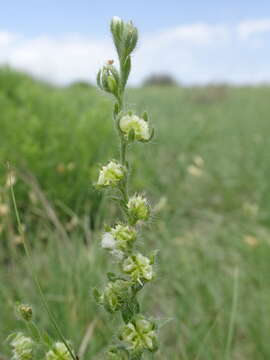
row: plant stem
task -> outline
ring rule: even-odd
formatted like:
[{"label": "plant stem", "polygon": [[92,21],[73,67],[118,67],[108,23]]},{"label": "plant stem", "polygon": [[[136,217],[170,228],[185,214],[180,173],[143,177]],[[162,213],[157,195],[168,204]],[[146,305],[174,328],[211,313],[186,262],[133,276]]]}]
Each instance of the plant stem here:
[{"label": "plant stem", "polygon": [[[123,166],[126,167],[127,163],[127,142],[119,132],[120,144],[120,161]],[[128,200],[128,173],[126,173],[122,183],[121,191],[125,204],[127,204]],[[120,114],[123,109],[123,103],[124,93],[125,89],[123,87],[120,94],[118,100],[119,112]],[[122,71],[121,69],[121,73],[122,75]]]}]

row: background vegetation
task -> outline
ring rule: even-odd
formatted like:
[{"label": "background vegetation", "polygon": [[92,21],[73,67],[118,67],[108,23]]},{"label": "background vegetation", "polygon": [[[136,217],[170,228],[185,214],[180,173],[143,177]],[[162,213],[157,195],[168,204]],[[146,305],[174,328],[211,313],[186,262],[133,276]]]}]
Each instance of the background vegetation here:
[{"label": "background vegetation", "polygon": [[[270,357],[269,333],[270,289],[269,284],[270,258],[270,198],[269,183],[270,173],[269,106],[270,87],[241,87],[213,86],[186,88],[154,86],[129,90],[128,101],[141,110],[149,110],[157,135],[148,147],[134,149],[133,186],[138,190],[147,188],[156,214],[143,240],[150,248],[159,247],[159,281],[144,292],[143,305],[148,313],[158,318],[163,326],[160,332],[162,346],[156,358],[173,360],[266,359]],[[116,209],[92,188],[99,164],[111,159],[111,153],[117,154],[115,136],[110,117],[112,102],[93,87],[80,83],[66,88],[56,88],[33,80],[26,75],[2,68],[0,72],[0,182],[0,263],[0,352],[8,356],[8,348],[5,340],[9,333],[23,325],[14,317],[14,305],[16,301],[33,304],[37,320],[53,333],[51,326],[33,286],[19,236],[14,225],[14,215],[10,204],[6,162],[17,168],[14,188],[27,239],[32,243],[32,257],[48,301],[68,339],[72,339],[76,348],[82,348],[83,338],[86,344],[85,359],[103,359],[102,352],[118,322],[100,312],[90,294],[92,288],[102,283],[107,266],[106,257],[99,248],[101,224],[105,215],[107,219],[117,216]]]}]

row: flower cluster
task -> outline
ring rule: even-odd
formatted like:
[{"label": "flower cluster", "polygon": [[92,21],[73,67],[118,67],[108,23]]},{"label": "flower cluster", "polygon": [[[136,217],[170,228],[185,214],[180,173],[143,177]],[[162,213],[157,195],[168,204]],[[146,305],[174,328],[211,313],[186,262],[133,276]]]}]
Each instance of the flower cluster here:
[{"label": "flower cluster", "polygon": [[99,187],[114,187],[118,185],[120,181],[124,178],[125,174],[125,170],[123,166],[119,163],[115,161],[110,161],[107,165],[103,166],[100,171],[99,176],[97,183],[98,188]]},{"label": "flower cluster", "polygon": [[114,42],[118,54],[120,69],[115,68],[111,59],[99,72],[97,78],[97,85],[104,91],[114,96],[116,100],[113,115],[120,140],[120,161],[113,160],[100,169],[97,185],[99,189],[109,188],[115,192],[125,219],[111,227],[107,227],[102,236],[101,246],[114,256],[119,267],[119,274],[108,273],[109,282],[101,292],[95,288],[94,294],[98,303],[110,313],[120,312],[125,324],[120,332],[119,338],[120,342],[108,350],[107,355],[109,359],[121,360],[134,359],[140,360],[144,351],[157,351],[157,334],[156,327],[153,321],[149,320],[142,315],[137,297],[138,292],[150,281],[154,279],[154,257],[148,257],[140,253],[137,248],[138,233],[142,224],[150,219],[151,209],[149,202],[145,196],[140,194],[129,195],[128,183],[130,167],[127,156],[129,145],[135,141],[142,142],[149,142],[153,136],[153,130],[149,125],[147,112],[140,116],[124,109],[124,95],[125,87],[131,68],[131,53],[135,49],[138,37],[138,33],[131,21],[126,23],[118,17],[114,17],[111,23],[111,30]]},{"label": "flower cluster", "polygon": [[11,344],[13,356],[12,356],[11,360],[30,360],[34,359],[34,342],[30,337],[26,337],[23,333],[18,333],[12,341]]},{"label": "flower cluster", "polygon": [[17,312],[22,320],[26,323],[27,327],[31,334],[31,337],[26,337],[22,332],[9,336],[13,339],[10,343],[12,350],[12,356],[11,360],[32,360],[36,359],[38,353],[42,347],[48,349],[48,345],[50,349],[45,356],[45,360],[77,360],[72,349],[68,342],[66,342],[64,338],[62,338],[64,342],[59,341],[54,343],[51,340],[49,335],[44,331],[39,329],[39,326],[35,322],[33,318],[33,311],[31,306],[23,304],[21,304],[16,308]]},{"label": "flower cluster", "polygon": [[139,254],[134,254],[126,258],[123,262],[122,266],[123,272],[129,275],[134,282],[139,282],[141,285],[143,281],[149,281],[153,279],[153,268],[151,264],[151,260],[147,257],[143,256],[142,254],[138,253]]},{"label": "flower cluster", "polygon": [[127,343],[129,349],[137,354],[141,354],[144,350],[148,350],[154,352],[157,348],[157,344],[156,327],[155,323],[146,319],[142,316],[137,316],[130,322],[125,325],[120,335],[120,339]]},{"label": "flower cluster", "polygon": [[119,224],[114,227],[109,230],[111,231],[103,233],[102,242],[102,247],[110,251],[116,258],[121,259],[124,257],[124,253],[132,249],[133,244],[136,239],[137,234],[135,230],[127,225],[123,225]]},{"label": "flower cluster", "polygon": [[109,282],[106,287],[103,293],[98,295],[99,297],[98,302],[104,306],[106,310],[110,312],[111,313],[113,313],[121,309],[124,304],[130,297],[131,292],[130,291],[130,284],[128,281],[119,279],[118,280]]}]

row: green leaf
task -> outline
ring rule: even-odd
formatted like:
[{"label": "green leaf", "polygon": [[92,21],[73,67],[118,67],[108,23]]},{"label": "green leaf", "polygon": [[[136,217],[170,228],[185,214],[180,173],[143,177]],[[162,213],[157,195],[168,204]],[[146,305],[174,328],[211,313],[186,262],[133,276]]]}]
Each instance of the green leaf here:
[{"label": "green leaf", "polygon": [[152,265],[156,263],[156,260],[159,250],[155,250],[152,252],[151,253],[149,257],[150,261],[151,266]]},{"label": "green leaf", "polygon": [[49,348],[53,348],[52,347],[54,343],[54,342],[50,337],[47,332],[43,331],[45,332],[42,332],[41,337],[45,345],[46,344]]},{"label": "green leaf", "polygon": [[135,138],[135,134],[134,129],[131,129],[128,134],[128,142],[130,143],[134,142]]},{"label": "green leaf", "polygon": [[100,89],[102,89],[101,80],[101,70],[99,70],[97,75],[97,79],[95,80],[97,80],[97,84]]},{"label": "green leaf", "polygon": [[132,297],[134,298],[130,298],[123,306],[122,310],[122,316],[125,323],[128,323],[134,316],[140,312],[140,306],[136,297]]},{"label": "green leaf", "polygon": [[35,326],[33,322],[29,322],[28,325],[29,329],[31,332],[31,334],[34,340],[38,342],[40,341],[40,334],[39,329]]},{"label": "green leaf", "polygon": [[148,118],[148,114],[145,110],[142,115],[142,117],[147,123],[149,119]]},{"label": "green leaf", "polygon": [[112,75],[109,75],[107,78],[108,89],[110,93],[111,93],[117,96],[117,85],[116,81]]},{"label": "green leaf", "polygon": [[130,73],[131,67],[131,60],[130,56],[128,56],[125,61],[123,65],[122,74],[122,85],[124,88],[126,84]]},{"label": "green leaf", "polygon": [[122,309],[122,316],[123,320],[126,324],[132,319],[133,315],[133,313],[129,307],[126,303]]},{"label": "green leaf", "polygon": [[101,294],[99,290],[95,288],[93,290],[93,295],[97,303],[100,304],[101,300]]},{"label": "green leaf", "polygon": [[107,277],[109,281],[115,282],[118,278],[116,274],[112,272],[107,272]]},{"label": "green leaf", "polygon": [[114,105],[114,117],[116,117],[119,113],[119,104],[116,102]]}]

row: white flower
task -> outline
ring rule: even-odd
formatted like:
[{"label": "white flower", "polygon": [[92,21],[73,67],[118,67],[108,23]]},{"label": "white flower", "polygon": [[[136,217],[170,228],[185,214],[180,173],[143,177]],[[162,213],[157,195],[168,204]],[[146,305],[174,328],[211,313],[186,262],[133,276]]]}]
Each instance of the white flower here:
[{"label": "white flower", "polygon": [[32,360],[33,358],[33,351],[34,343],[32,339],[23,335],[22,333],[18,333],[11,343],[13,354],[11,360]]},{"label": "white flower", "polygon": [[149,140],[150,136],[150,131],[149,127],[148,122],[141,118],[136,115],[125,115],[120,119],[119,126],[122,132],[128,137],[129,132],[133,130],[135,135],[135,139],[139,141],[145,141]]},{"label": "white flower", "polygon": [[46,360],[72,360],[71,356],[68,351],[64,343],[60,342],[56,342],[53,347],[53,349],[49,351],[46,355]]},{"label": "white flower", "polygon": [[102,247],[105,249],[113,250],[115,248],[116,244],[116,242],[114,238],[111,234],[112,233],[106,232],[103,234],[102,241]]},{"label": "white flower", "polygon": [[112,186],[116,186],[119,182],[124,176],[124,167],[120,164],[115,161],[110,161],[107,165],[103,166],[101,170],[100,171],[98,180],[97,185],[100,186],[105,187]]}]

